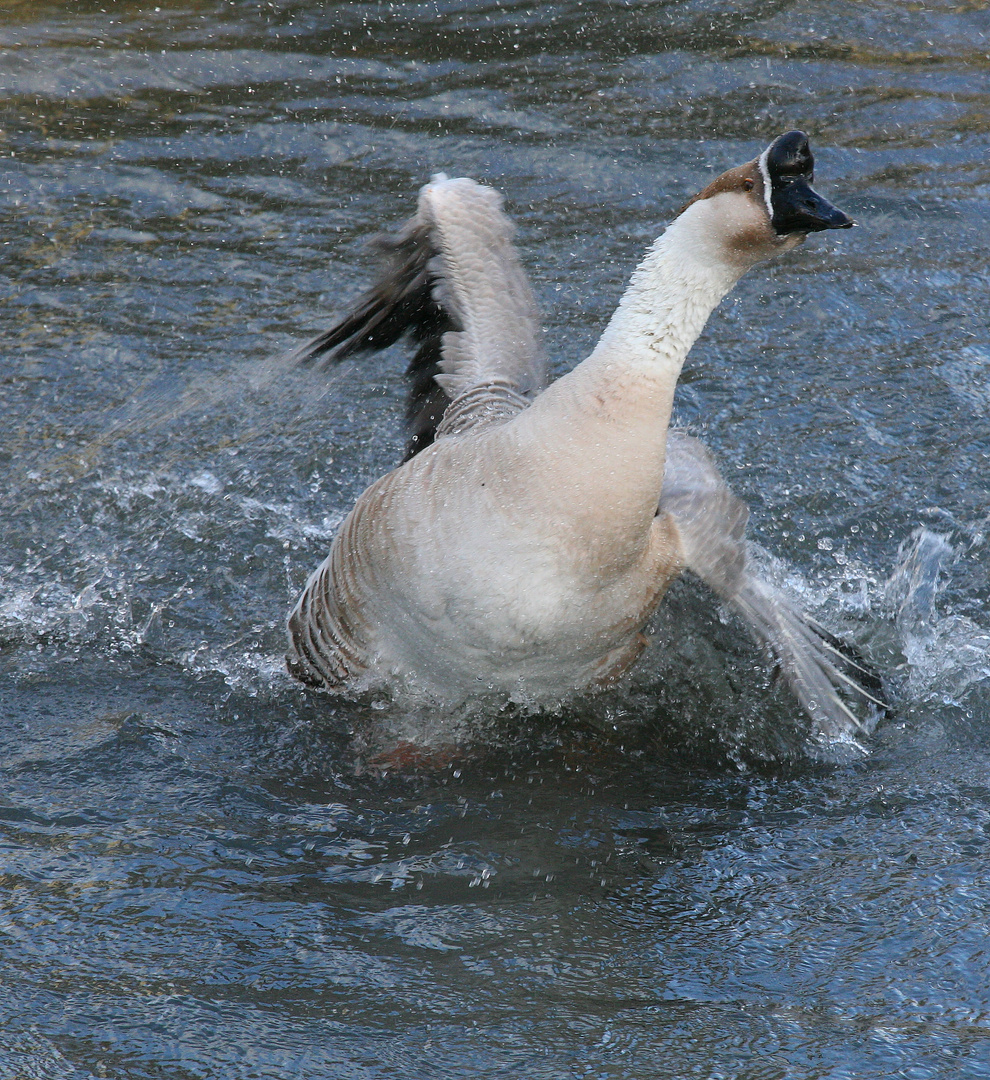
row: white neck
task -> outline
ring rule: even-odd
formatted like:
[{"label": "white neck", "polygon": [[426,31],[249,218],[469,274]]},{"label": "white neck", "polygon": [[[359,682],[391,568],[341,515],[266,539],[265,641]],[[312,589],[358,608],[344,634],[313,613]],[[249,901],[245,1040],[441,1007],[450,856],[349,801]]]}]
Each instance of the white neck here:
[{"label": "white neck", "polygon": [[669,419],[676,383],[686,356],[715,307],[754,261],[724,243],[725,222],[716,197],[694,203],[677,218],[655,242],[635,272],[611,320],[590,356],[538,398],[535,405],[587,416],[589,410],[613,423],[636,426],[639,421],[647,422],[662,439]]},{"label": "white neck", "polygon": [[[616,530],[638,529],[653,518],[663,480],[667,431],[677,379],[688,352],[714,308],[755,259],[736,253],[723,240],[726,221],[714,198],[694,203],[666,229],[637,269],[615,313],[590,357],[549,387],[516,420],[548,449],[544,471],[555,473],[554,483],[572,508],[582,502],[588,503],[589,533],[602,531],[602,519],[607,516]],[[609,502],[607,513],[603,512],[602,496]]]},{"label": "white neck", "polygon": [[669,386],[671,396],[685,358],[711,313],[748,267],[745,261],[728,259],[725,246],[715,234],[708,200],[691,205],[657,240],[633,274],[630,284],[586,365],[652,369],[653,376]]}]

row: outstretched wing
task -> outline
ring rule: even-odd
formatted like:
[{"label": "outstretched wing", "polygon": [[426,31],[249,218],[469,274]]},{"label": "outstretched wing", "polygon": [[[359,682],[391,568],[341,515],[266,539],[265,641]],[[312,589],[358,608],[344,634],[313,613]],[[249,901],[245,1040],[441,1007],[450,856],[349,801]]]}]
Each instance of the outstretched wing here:
[{"label": "outstretched wing", "polygon": [[407,334],[419,345],[406,373],[411,385],[406,417],[410,435],[406,455],[407,459],[441,435],[505,419],[522,409],[546,385],[546,364],[539,342],[539,319],[532,292],[513,245],[513,226],[503,211],[500,193],[466,178],[450,179],[440,175],[421,189],[417,212],[394,236],[380,236],[373,241],[383,258],[379,279],[338,323],[294,351],[289,359],[309,363],[322,356],[327,365],[365,351],[383,349]]},{"label": "outstretched wing", "polygon": [[679,529],[686,566],[741,617],[755,638],[772,652],[783,678],[814,723],[818,734],[828,740],[855,741],[856,735],[868,730],[850,706],[887,708],[879,678],[863,664],[857,653],[811,619],[786,595],[756,574],[748,562],[745,537],[749,509],[730,491],[703,443],[679,431],[670,431],[660,512],[670,512]]}]

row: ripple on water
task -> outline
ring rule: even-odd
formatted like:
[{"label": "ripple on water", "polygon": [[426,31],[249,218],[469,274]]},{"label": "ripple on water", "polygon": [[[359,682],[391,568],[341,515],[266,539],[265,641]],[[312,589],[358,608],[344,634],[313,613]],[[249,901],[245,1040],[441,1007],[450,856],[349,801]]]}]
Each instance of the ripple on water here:
[{"label": "ripple on water", "polygon": [[[979,4],[626,3],[365,5],[299,2],[76,5],[7,2],[0,14],[3,259],[0,528],[0,1075],[15,1077],[615,1077],[988,1078],[988,771],[986,233],[990,194],[986,15]],[[504,189],[547,324],[547,349],[558,372],[589,351],[639,252],[701,183],[793,125],[813,134],[821,186],[860,221],[860,230],[806,248],[748,278],[714,318],[686,367],[676,415],[706,440],[752,510],[754,558],[829,627],[849,634],[882,670],[894,705],[865,760],[833,766],[809,761],[802,723],[759,654],[690,582],[675,588],[655,627],[664,643],[620,693],[536,716],[501,703],[443,719],[444,731],[471,736],[462,756],[413,771],[374,768],[376,732],[438,730],[429,708],[375,698],[340,703],[296,687],[282,669],[282,618],[358,492],[401,455],[399,357],[346,365],[326,380],[268,359],[326,324],[372,274],[364,238],[409,213],[417,186],[435,170],[484,177]]]}]

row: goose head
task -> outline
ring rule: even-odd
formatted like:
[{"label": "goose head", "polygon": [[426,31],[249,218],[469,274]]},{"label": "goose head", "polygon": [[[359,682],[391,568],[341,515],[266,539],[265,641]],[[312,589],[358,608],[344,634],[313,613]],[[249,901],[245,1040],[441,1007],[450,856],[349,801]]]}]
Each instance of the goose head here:
[{"label": "goose head", "polygon": [[686,205],[680,216],[693,218],[694,231],[704,234],[706,241],[719,249],[722,258],[743,266],[758,263],[797,246],[812,232],[851,228],[856,222],[812,188],[814,161],[807,134],[793,130],[780,135],[756,158],[719,176]]}]

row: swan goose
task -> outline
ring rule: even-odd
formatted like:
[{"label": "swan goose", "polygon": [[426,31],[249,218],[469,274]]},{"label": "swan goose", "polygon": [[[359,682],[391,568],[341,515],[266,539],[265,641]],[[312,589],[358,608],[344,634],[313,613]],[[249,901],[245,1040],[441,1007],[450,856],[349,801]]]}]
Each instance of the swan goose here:
[{"label": "swan goose", "polygon": [[812,190],[813,158],[805,134],[793,130],[775,139],[758,158],[721,175],[691,201],[648,250],[592,354],[548,387],[536,306],[496,192],[469,179],[438,176],[420,191],[417,213],[394,238],[378,238],[386,263],[380,280],[341,322],[291,354],[304,362],[329,353],[329,360],[387,346],[408,331],[420,347],[412,363],[411,438],[405,462],[366,489],[340,528],[325,562],[311,575],[289,619],[288,669],[301,680],[339,693],[399,685],[435,699],[455,701],[492,690],[539,703],[611,685],[634,663],[647,642],[643,629],[671,581],[689,569],[740,615],[756,638],[768,647],[820,739],[853,742],[862,724],[836,688],[857,703],[878,702],[879,688],[847,649],[753,571],[745,548],[746,507],[728,488],[703,444],[682,432],[668,430],[675,388],[686,355],[715,307],[749,268],[799,245],[810,232],[851,227],[853,220]]}]

